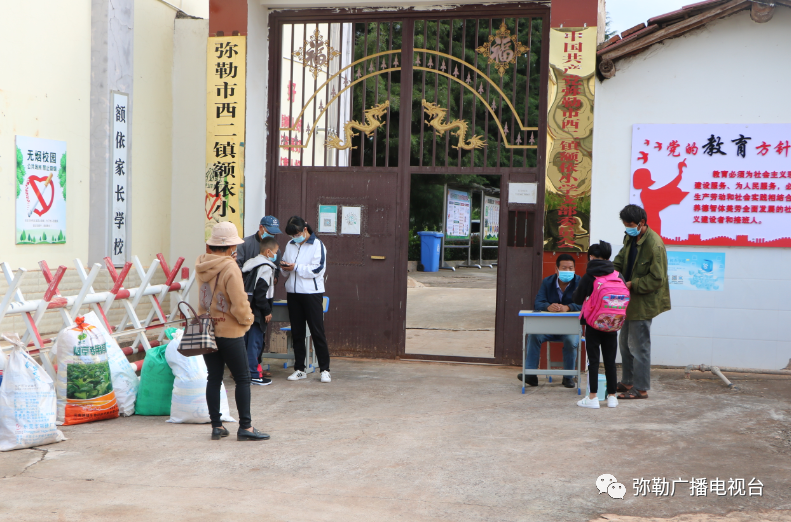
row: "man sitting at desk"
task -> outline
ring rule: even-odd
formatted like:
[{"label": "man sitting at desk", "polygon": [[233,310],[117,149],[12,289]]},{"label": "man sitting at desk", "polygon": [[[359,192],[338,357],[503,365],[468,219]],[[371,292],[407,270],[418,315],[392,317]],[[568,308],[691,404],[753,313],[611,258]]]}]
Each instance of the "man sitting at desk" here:
[{"label": "man sitting at desk", "polygon": [[[580,311],[582,306],[572,303],[572,296],[580,281],[581,277],[575,274],[575,258],[568,254],[560,254],[556,260],[556,274],[544,278],[534,304],[534,311],[553,312],[559,312]],[[539,361],[541,344],[545,342],[563,342],[563,369],[572,371],[575,367],[577,346],[579,342],[579,335],[540,335],[530,334],[528,337],[525,369],[537,369]],[[573,376],[564,376],[562,380],[563,387],[576,388]],[[531,386],[538,386],[537,376],[529,375],[524,378],[526,383]],[[517,376],[522,381],[522,373]]]}]

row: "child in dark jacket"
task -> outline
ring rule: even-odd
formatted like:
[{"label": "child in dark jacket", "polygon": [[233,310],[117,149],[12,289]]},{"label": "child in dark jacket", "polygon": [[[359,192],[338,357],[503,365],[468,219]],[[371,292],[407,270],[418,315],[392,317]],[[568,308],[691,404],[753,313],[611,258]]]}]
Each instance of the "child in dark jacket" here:
[{"label": "child in dark jacket", "polygon": [[[617,332],[604,332],[596,329],[589,325],[581,315],[580,321],[585,327],[586,350],[589,362],[588,371],[590,392],[588,396],[577,402],[578,406],[590,408],[599,408],[599,402],[597,397],[598,387],[599,356],[600,348],[604,364],[607,383],[607,407],[617,407],[618,402],[616,396],[617,374],[615,361],[617,352]],[[613,264],[609,259],[612,252],[611,244],[601,240],[598,244],[591,245],[588,251],[589,259],[586,274],[582,276],[579,284],[572,297],[574,304],[582,305],[593,292],[595,279],[615,272]]]},{"label": "child in dark jacket", "polygon": [[279,247],[274,237],[265,237],[260,242],[260,251],[259,255],[245,262],[242,269],[245,287],[254,317],[254,323],[245,335],[245,339],[252,384],[257,385],[266,385],[271,384],[272,380],[262,376],[258,370],[264,348],[267,325],[271,320],[272,316],[271,312],[274,293],[274,283],[277,267],[275,263]]}]

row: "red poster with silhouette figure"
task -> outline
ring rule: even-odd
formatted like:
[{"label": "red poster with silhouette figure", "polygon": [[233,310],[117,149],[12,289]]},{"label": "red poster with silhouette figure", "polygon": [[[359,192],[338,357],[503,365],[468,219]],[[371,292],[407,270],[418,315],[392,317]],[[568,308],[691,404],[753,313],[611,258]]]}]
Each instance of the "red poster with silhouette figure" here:
[{"label": "red poster with silhouette figure", "polygon": [[662,236],[666,244],[674,245],[791,247],[791,124],[635,124],[633,128],[630,185],[630,202],[646,209],[648,225]]}]

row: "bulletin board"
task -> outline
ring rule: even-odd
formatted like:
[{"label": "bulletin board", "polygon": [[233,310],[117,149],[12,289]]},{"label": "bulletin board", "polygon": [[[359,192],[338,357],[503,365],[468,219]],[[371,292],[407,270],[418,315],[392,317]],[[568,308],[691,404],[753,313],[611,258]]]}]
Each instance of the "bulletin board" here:
[{"label": "bulletin board", "polygon": [[468,240],[470,236],[471,208],[471,193],[453,189],[448,189],[447,193],[446,208],[446,221],[445,240]]}]

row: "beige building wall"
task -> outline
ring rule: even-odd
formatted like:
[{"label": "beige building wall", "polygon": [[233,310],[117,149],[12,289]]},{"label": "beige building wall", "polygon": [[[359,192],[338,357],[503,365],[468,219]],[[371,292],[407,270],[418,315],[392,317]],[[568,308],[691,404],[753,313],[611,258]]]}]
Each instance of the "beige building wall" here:
[{"label": "beige building wall", "polygon": [[158,0],[136,0],[134,7],[134,83],[132,149],[131,206],[131,253],[139,257],[146,265],[158,252],[169,256],[171,204],[171,172],[173,96],[172,91],[174,22],[177,10]]},{"label": "beige building wall", "polygon": [[[74,257],[87,258],[88,241],[85,226],[90,216],[88,172],[89,167],[91,31],[90,0],[27,0],[23,2],[5,1],[0,9],[0,34],[4,43],[0,48],[0,62],[4,70],[0,77],[0,262],[7,262],[13,267],[37,268],[37,262],[45,258],[51,267],[63,264],[70,266]],[[67,141],[67,208],[66,243],[61,245],[15,245],[15,205],[16,201],[15,178],[16,164],[15,135]]]},{"label": "beige building wall", "polygon": [[[170,258],[172,263],[180,256],[185,258],[184,266],[193,271],[196,258],[205,251],[204,240],[204,173],[205,165],[207,80],[206,67],[206,51],[209,20],[177,19],[175,23],[173,58],[174,62],[172,87],[173,91],[172,162],[172,213],[170,221]],[[191,295],[198,295],[195,288]]]}]

